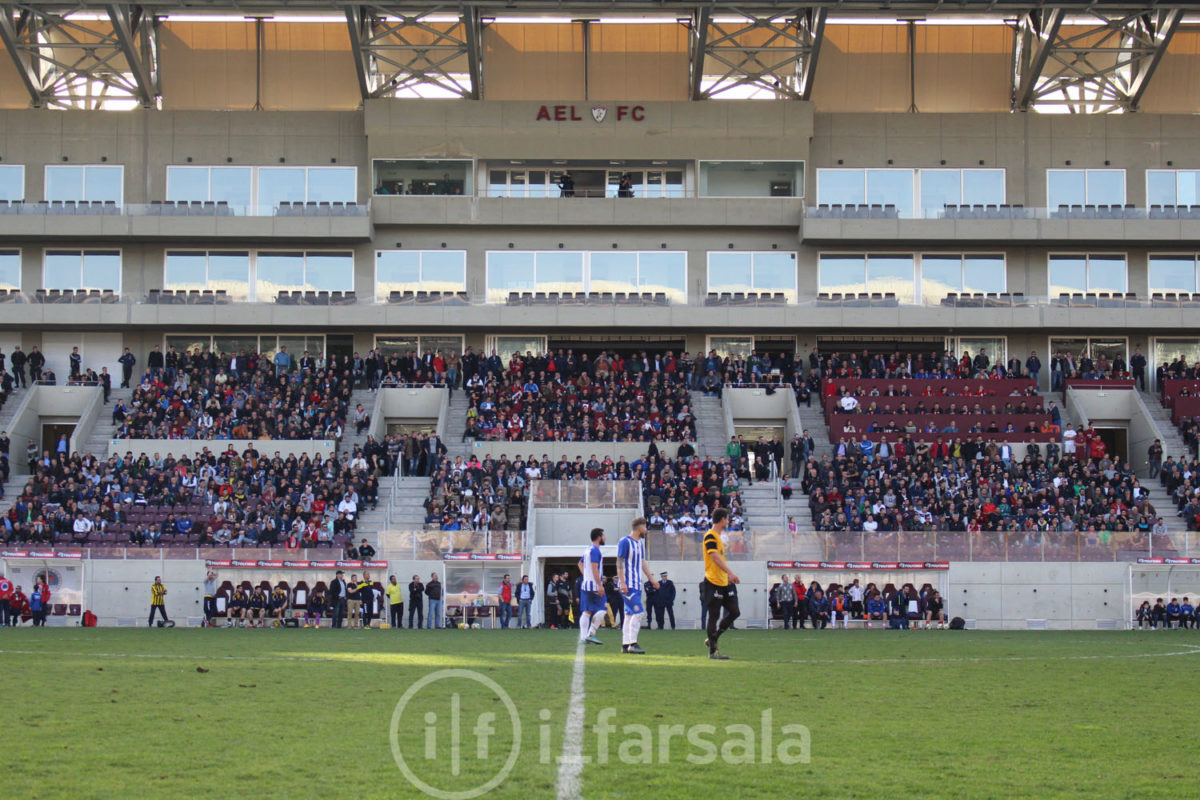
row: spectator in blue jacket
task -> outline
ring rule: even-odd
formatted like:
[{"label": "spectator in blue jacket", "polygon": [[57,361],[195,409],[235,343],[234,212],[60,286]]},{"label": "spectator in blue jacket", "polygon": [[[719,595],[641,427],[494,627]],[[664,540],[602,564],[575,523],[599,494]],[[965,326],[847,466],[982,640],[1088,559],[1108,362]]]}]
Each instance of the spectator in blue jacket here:
[{"label": "spectator in blue jacket", "polygon": [[1167,623],[1166,627],[1171,628],[1180,628],[1181,608],[1177,598],[1172,597],[1166,608],[1166,619]]},{"label": "spectator in blue jacket", "polygon": [[808,598],[809,615],[814,629],[825,629],[828,624],[830,616],[830,609],[828,600],[822,590],[818,589],[809,593]]},{"label": "spectator in blue jacket", "polygon": [[1185,596],[1180,607],[1180,623],[1182,628],[1186,629],[1190,627],[1194,629],[1196,626],[1195,609],[1193,605],[1189,602],[1189,598]]},{"label": "spectator in blue jacket", "polygon": [[879,621],[886,625],[887,611],[887,606],[880,594],[876,593],[870,597],[866,604],[867,610],[867,629],[873,627],[873,621]]}]

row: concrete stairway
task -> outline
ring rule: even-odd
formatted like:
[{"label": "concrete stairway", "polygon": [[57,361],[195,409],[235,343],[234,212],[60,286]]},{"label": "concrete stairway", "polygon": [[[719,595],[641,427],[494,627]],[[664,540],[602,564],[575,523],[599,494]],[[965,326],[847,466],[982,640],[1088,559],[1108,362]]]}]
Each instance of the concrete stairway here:
[{"label": "concrete stairway", "polygon": [[360,447],[366,442],[367,436],[366,430],[361,434],[356,434],[353,420],[353,416],[358,404],[362,404],[368,413],[372,413],[376,394],[368,389],[359,389],[352,392],[346,421],[341,441],[337,445],[338,454],[348,457],[353,453],[356,446]]},{"label": "concrete stairway", "polygon": [[706,396],[699,390],[691,392],[691,407],[696,420],[696,449],[699,456],[718,459],[724,456],[729,434],[726,433],[724,412],[719,398],[712,396]]},{"label": "concrete stairway", "polygon": [[784,520],[780,512],[777,483],[770,481],[762,481],[749,485],[744,484],[741,488],[744,515],[748,529],[757,531],[766,530],[781,530],[785,528]]},{"label": "concrete stairway", "polygon": [[[390,530],[422,530],[424,526],[425,511],[424,504],[428,496],[430,481],[427,477],[395,477],[388,479],[387,496],[382,496],[383,486],[381,481],[380,514],[384,514],[388,503],[391,503]],[[393,499],[391,482],[396,485]],[[383,519],[379,523],[379,529],[383,529]]]},{"label": "concrete stairway", "polygon": [[803,404],[798,404],[798,410],[803,428],[808,430],[815,443],[815,451],[814,456],[819,459],[828,454],[832,454],[833,446],[830,438],[829,429],[825,421],[821,406],[820,397],[814,395],[812,407],[808,407]]},{"label": "concrete stairway", "polygon": [[445,423],[445,430],[440,432],[443,441],[447,448],[447,457],[452,461],[456,457],[461,455],[465,458],[472,453],[472,443],[462,441],[463,434],[466,428],[466,412],[468,408],[466,393],[460,390],[451,395]]},{"label": "concrete stairway", "polygon": [[91,453],[102,460],[108,457],[109,445],[114,436],[117,426],[112,423],[112,408],[118,400],[123,401],[127,407],[132,396],[132,389],[124,389],[114,388],[110,394],[109,403],[101,409],[93,427],[83,442],[81,449],[84,454]]},{"label": "concrete stairway", "polygon": [[[20,492],[23,488],[27,479],[25,472],[25,442],[16,440],[10,434],[10,451],[9,456],[10,480],[2,486],[3,497],[0,501],[0,513],[6,513],[12,501]],[[24,399],[25,390],[14,390],[0,409],[0,430],[7,431],[19,405]],[[18,468],[22,474],[17,474]]]},{"label": "concrete stairway", "polygon": [[[1143,392],[1140,395],[1161,434],[1164,451],[1163,459],[1173,455],[1176,461],[1183,457],[1187,457],[1188,449],[1184,440],[1178,429],[1171,419],[1171,412],[1162,406],[1158,394]],[[1146,453],[1134,453],[1130,456],[1134,462],[1135,466],[1146,460]]]}]

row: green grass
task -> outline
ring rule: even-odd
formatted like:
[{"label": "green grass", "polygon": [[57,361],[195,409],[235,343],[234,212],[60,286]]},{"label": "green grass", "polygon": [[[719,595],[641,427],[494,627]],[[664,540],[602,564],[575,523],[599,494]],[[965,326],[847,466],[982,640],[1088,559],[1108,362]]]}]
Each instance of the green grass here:
[{"label": "green grass", "polygon": [[[584,754],[594,758],[601,748],[594,726],[601,708],[615,708],[607,764],[587,763],[582,772],[583,798],[705,798],[718,792],[744,798],[1050,797],[1177,798],[1195,796],[1200,774],[1194,748],[1200,736],[1196,683],[1200,638],[1196,632],[732,632],[721,642],[730,662],[709,662],[696,632],[643,632],[644,658],[621,656],[616,631],[600,632],[607,645],[587,650]],[[50,629],[0,630],[0,675],[4,676],[5,745],[0,751],[3,794],[12,798],[168,797],[420,797],[394,762],[388,733],[396,704],[415,681],[439,669],[466,668],[493,680],[511,697],[522,723],[522,745],[510,776],[488,798],[553,799],[575,655],[574,635],[568,632]],[[426,686],[402,711],[397,745],[417,777],[449,790],[481,784],[496,773],[514,743],[504,702],[479,683],[455,678]],[[686,726],[748,724],[757,737],[763,709],[773,715],[776,745],[784,724],[805,724],[812,735],[809,763],[727,763],[695,764],[687,760],[704,752],[687,741]],[[459,774],[452,774],[447,724],[452,693],[460,696],[463,724]],[[496,714],[488,757],[479,760],[473,726],[481,713]],[[621,763],[621,755],[638,756],[639,733],[626,725],[650,726],[653,764]],[[425,761],[426,727],[436,727],[437,759]],[[685,726],[685,736],[664,737],[661,725]],[[703,736],[719,745],[733,738],[720,732]],[[439,713],[437,726],[426,726],[426,712]]]}]

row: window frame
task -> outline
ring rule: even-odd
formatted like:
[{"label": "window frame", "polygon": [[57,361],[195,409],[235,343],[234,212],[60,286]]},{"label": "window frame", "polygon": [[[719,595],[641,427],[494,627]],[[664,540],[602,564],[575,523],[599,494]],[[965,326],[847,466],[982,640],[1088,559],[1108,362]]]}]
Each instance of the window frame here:
[{"label": "window frame", "polygon": [[923,252],[914,254],[917,260],[916,280],[917,286],[916,305],[924,305],[927,301],[924,290],[924,261],[927,257],[937,259],[948,259],[957,258],[959,262],[959,284],[958,293],[964,293],[966,261],[970,258],[976,258],[999,257],[1002,263],[1003,287],[997,293],[1008,293],[1007,274],[1007,253],[1003,251],[964,251],[960,252]]},{"label": "window frame", "polygon": [[[1046,297],[1052,300],[1057,298],[1058,294],[1051,293],[1051,265],[1056,257],[1081,258],[1085,261],[1085,287],[1082,294],[1092,294],[1102,291],[1111,293],[1112,289],[1093,289],[1091,283],[1091,263],[1093,258],[1107,258],[1120,257],[1124,264],[1124,287],[1119,292],[1124,293],[1129,292],[1129,262],[1127,253],[1098,251],[1075,252],[1065,251],[1052,251],[1047,254],[1046,267]],[[1072,290],[1069,294],[1077,293]]]},{"label": "window frame", "polygon": [[418,253],[418,291],[431,291],[423,287],[424,279],[424,256],[428,253],[446,254],[457,253],[462,254],[463,264],[463,275],[462,288],[454,291],[467,292],[467,283],[468,251],[464,249],[416,248],[411,249],[403,248],[380,248],[375,250],[373,277],[375,298],[377,302],[387,302],[390,293],[383,293],[379,288],[380,283],[379,276],[380,259],[384,253]]},{"label": "window frame", "polygon": [[1192,287],[1188,292],[1195,293],[1200,291],[1200,253],[1194,252],[1147,252],[1147,290],[1149,295],[1171,292],[1176,294],[1181,290],[1175,289],[1155,288],[1151,282],[1151,272],[1152,262],[1156,259],[1191,259],[1193,267],[1193,276]]},{"label": "window frame", "polygon": [[793,304],[798,301],[799,278],[798,273],[799,262],[798,251],[788,250],[707,250],[706,255],[705,289],[707,294],[720,293],[725,290],[714,288],[711,277],[712,261],[713,255],[750,255],[750,287],[749,292],[760,293],[773,293],[781,291],[777,288],[762,288],[756,285],[756,256],[761,255],[770,255],[775,254],[790,255],[792,259],[794,280],[790,291],[785,288],[783,292],[787,298],[786,302]]},{"label": "window frame", "polygon": [[350,164],[322,165],[287,164],[271,165],[205,164],[168,164],[164,174],[163,197],[167,199],[169,192],[170,171],[175,169],[194,170],[206,170],[208,174],[206,197],[194,199],[177,199],[171,202],[206,202],[212,200],[212,169],[249,169],[251,173],[249,206],[246,210],[248,216],[275,216],[278,209],[276,205],[269,209],[269,213],[264,213],[260,203],[260,175],[263,170],[282,169],[304,169],[305,194],[304,199],[285,201],[307,203],[310,192],[310,171],[315,170],[352,170],[354,175],[353,184],[353,201],[334,201],[338,202],[357,202],[359,194],[359,169],[357,165]]},{"label": "window frame", "polygon": [[821,263],[824,258],[849,257],[861,258],[863,267],[862,280],[863,289],[868,295],[872,292],[868,279],[870,258],[900,258],[907,257],[912,260],[913,270],[913,305],[921,304],[920,277],[920,254],[916,252],[890,251],[875,252],[842,250],[818,251],[817,258],[817,294],[831,293],[833,292],[822,287],[820,280]]},{"label": "window frame", "polygon": [[[53,202],[47,195],[46,189],[49,183],[50,170],[59,169],[70,169],[81,168],[83,172],[82,192],[83,197],[75,199],[69,202],[112,202],[108,200],[94,201],[87,197],[88,175],[88,170],[94,168],[119,170],[120,174],[119,184],[120,189],[118,197],[114,204],[121,208],[124,204],[124,192],[125,164],[93,163],[82,164],[68,163],[61,164],[45,164],[43,170],[43,199]],[[68,202],[65,200],[57,202]]]},{"label": "window frame", "polygon": [[467,193],[465,185],[462,197],[475,196],[479,193],[476,184],[478,184],[478,159],[474,158],[400,157],[402,156],[388,157],[377,156],[371,158],[371,180],[370,197],[455,197],[460,195],[447,194],[431,195],[413,195],[407,194],[400,195],[375,193],[379,162],[433,162],[437,163],[450,162],[464,163],[470,165],[465,176],[465,181],[471,184],[471,191]]},{"label": "window frame", "polygon": [[[696,177],[697,197],[724,199],[764,199],[789,200],[804,199],[806,195],[807,159],[764,159],[696,159]],[[707,178],[704,174],[704,166],[713,164],[761,164],[783,164],[792,165],[799,173],[794,179],[794,194],[785,196],[761,195],[720,195],[707,192],[701,194],[699,188],[702,178],[707,189]],[[653,168],[645,168],[644,171],[648,173]]]},{"label": "window frame", "polygon": [[[342,254],[349,255],[351,260],[350,279],[350,287],[346,289],[329,290],[340,292],[355,292],[356,266],[354,249],[339,249],[273,248],[251,249],[251,281],[248,302],[271,303],[277,303],[278,295],[267,299],[259,298],[258,293],[259,275],[258,260],[261,255],[297,253],[302,253],[302,283],[307,284],[308,261],[311,254]],[[299,291],[310,291],[305,288]],[[294,288],[287,291],[296,291]]]},{"label": "window frame", "polygon": [[11,256],[16,256],[17,268],[16,281],[13,289],[18,292],[22,291],[23,285],[23,251],[20,247],[15,248],[5,247],[0,249],[0,257]]},{"label": "window frame", "polygon": [[843,167],[817,168],[817,175],[815,184],[817,188],[817,205],[823,204],[820,191],[820,175],[826,172],[862,172],[862,204],[871,205],[868,194],[868,172],[878,171],[908,172],[912,174],[912,194],[911,201],[912,215],[900,217],[906,219],[927,219],[935,217],[926,216],[923,204],[923,180],[925,172],[953,172],[957,174],[959,206],[964,203],[963,199],[965,188],[965,172],[994,172],[1000,174],[1001,196],[993,203],[987,203],[983,205],[1000,205],[1007,202],[1007,167],[913,167],[909,168],[889,166],[885,167]]},{"label": "window frame", "polygon": [[683,255],[682,273],[683,281],[682,297],[678,304],[686,305],[688,294],[688,250],[617,250],[613,251],[595,250],[552,250],[506,249],[485,251],[484,303],[496,305],[507,302],[509,291],[497,289],[497,293],[503,291],[504,297],[490,298],[492,290],[490,282],[492,264],[491,260],[492,254],[534,254],[533,293],[538,292],[537,262],[536,255],[540,253],[579,253],[583,256],[582,271],[582,291],[586,294],[593,294],[591,287],[591,256],[597,253],[615,253],[632,254],[637,257],[636,275],[637,279],[637,292],[642,292],[641,258],[643,254],[664,254]]},{"label": "window frame", "polygon": [[96,287],[99,291],[110,291],[118,295],[122,294],[124,265],[123,254],[123,248],[117,247],[112,248],[104,247],[83,248],[61,247],[44,247],[42,251],[41,273],[40,288],[47,290],[69,291],[58,287],[47,287],[46,280],[47,258],[51,252],[60,253],[79,253],[80,288],[72,291],[91,291],[92,287],[83,287],[83,259],[87,253],[102,254],[114,253],[118,256],[117,286],[111,289]]},{"label": "window frame", "polygon": [[[1125,205],[1128,198],[1128,177],[1126,168],[1106,167],[1094,168],[1054,167],[1045,169],[1046,199],[1046,208],[1053,211],[1062,206],[1082,205],[1087,206],[1098,206]],[[1050,175],[1055,172],[1070,173],[1084,173],[1084,203],[1063,203],[1051,204],[1050,192],[1051,194]],[[1090,191],[1091,173],[1097,172],[1120,173],[1122,177],[1122,196],[1118,203],[1107,202],[1101,203],[1095,203],[1087,201]]]},{"label": "window frame", "polygon": [[26,181],[26,166],[23,164],[0,164],[0,171],[7,170],[19,170],[20,178],[20,196],[16,198],[9,200],[9,202],[24,202],[27,194]]},{"label": "window frame", "polygon": [[[207,290],[214,290],[210,276],[210,263],[213,255],[231,255],[245,253],[247,257],[247,293],[245,299],[240,302],[250,302],[253,295],[254,275],[254,249],[229,249],[217,248],[213,249],[203,248],[166,248],[163,252],[162,275],[161,284],[164,291],[182,291],[168,287],[166,279],[167,259],[173,254],[178,255],[203,253],[205,261],[204,270],[204,284]],[[233,294],[229,296],[238,300]]]}]

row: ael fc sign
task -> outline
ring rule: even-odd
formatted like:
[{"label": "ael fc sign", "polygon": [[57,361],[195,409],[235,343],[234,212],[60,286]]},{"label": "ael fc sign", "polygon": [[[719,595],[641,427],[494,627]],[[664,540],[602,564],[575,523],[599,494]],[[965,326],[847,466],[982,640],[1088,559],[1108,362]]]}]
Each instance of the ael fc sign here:
[{"label": "ael fc sign", "polygon": [[[535,121],[582,121],[586,119],[580,113],[575,104],[567,105],[541,105],[537,113]],[[618,105],[613,108],[617,121],[630,120],[636,122],[642,122],[645,118],[645,110],[643,105]],[[595,105],[590,108],[590,116],[597,123],[601,123],[608,117],[609,107],[602,105]]]}]

